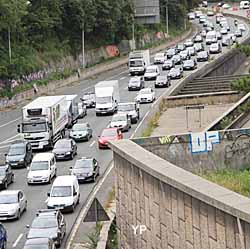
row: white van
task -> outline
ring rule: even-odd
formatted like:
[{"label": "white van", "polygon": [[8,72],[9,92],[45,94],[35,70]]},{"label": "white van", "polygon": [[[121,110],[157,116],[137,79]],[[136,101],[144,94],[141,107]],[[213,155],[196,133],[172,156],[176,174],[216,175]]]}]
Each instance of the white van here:
[{"label": "white van", "polygon": [[49,209],[60,209],[64,211],[69,211],[73,212],[75,208],[76,205],[79,204],[80,198],[80,191],[78,181],[75,175],[65,175],[63,176],[58,176],[53,183],[52,187],[50,192],[48,192],[47,207]]},{"label": "white van", "polygon": [[250,5],[249,1],[241,1],[240,4],[240,9],[248,9],[250,6]]},{"label": "white van", "polygon": [[217,42],[217,35],[216,31],[209,31],[206,35],[206,40],[205,40],[207,45],[209,45],[213,43]]},{"label": "white van", "polygon": [[37,153],[32,160],[30,167],[26,168],[29,170],[27,177],[27,184],[29,184],[50,183],[53,177],[56,177],[57,172],[56,161],[54,153]]},{"label": "white van", "polygon": [[144,80],[156,80],[157,76],[160,75],[160,70],[158,66],[156,65],[151,65],[147,67],[146,70],[145,74],[144,75]]}]

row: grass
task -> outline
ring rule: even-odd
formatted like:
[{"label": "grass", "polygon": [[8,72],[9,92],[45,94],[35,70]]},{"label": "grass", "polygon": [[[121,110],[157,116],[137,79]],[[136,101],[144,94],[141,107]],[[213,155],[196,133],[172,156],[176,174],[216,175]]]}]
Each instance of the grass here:
[{"label": "grass", "polygon": [[106,249],[118,249],[118,240],[117,235],[116,224],[116,220],[114,219],[110,227],[109,234],[108,233],[108,238],[106,246]]},{"label": "grass", "polygon": [[250,170],[248,169],[241,170],[229,169],[225,169],[223,170],[219,170],[214,172],[202,174],[200,176],[208,180],[224,187],[235,192],[250,198]]}]

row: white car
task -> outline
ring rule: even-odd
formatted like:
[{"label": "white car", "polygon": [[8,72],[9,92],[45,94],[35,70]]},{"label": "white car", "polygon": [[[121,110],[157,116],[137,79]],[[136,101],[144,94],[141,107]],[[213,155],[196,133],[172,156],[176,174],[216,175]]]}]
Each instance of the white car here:
[{"label": "white car", "polygon": [[154,57],[154,64],[163,64],[166,59],[166,57],[165,53],[156,53],[156,55]]},{"label": "white car", "polygon": [[225,4],[222,5],[223,10],[224,9],[228,9],[232,7],[230,5],[225,3]]},{"label": "white car", "polygon": [[228,32],[226,28],[221,28],[220,32],[222,35],[226,35]]},{"label": "white car", "polygon": [[27,182],[28,184],[45,183],[50,183],[53,177],[56,177],[57,169],[56,165],[56,161],[54,153],[39,153],[35,155],[29,168],[29,170],[27,178]]},{"label": "white car", "polygon": [[145,88],[141,90],[140,90],[135,99],[137,102],[142,103],[150,103],[154,101],[155,99],[155,93],[153,89],[151,88]]},{"label": "white car", "polygon": [[245,31],[246,31],[246,29],[245,24],[241,23],[239,24],[238,25],[238,30]]},{"label": "white car", "polygon": [[156,80],[157,77],[160,73],[159,67],[156,65],[150,65],[152,66],[148,66],[146,69],[146,71],[144,75],[144,80]]},{"label": "white car", "polygon": [[19,219],[24,211],[26,211],[27,207],[27,200],[25,195],[22,190],[5,190],[0,192],[0,220]]},{"label": "white car", "polygon": [[110,122],[109,128],[117,128],[121,130],[122,131],[129,131],[129,130],[131,127],[131,121],[127,113],[116,113],[118,114],[114,114],[111,121]]},{"label": "white car", "polygon": [[220,43],[214,43],[212,44],[211,44],[209,48],[209,52],[212,54],[216,54],[221,52],[222,51]]},{"label": "white car", "polygon": [[188,16],[189,20],[194,20],[195,18],[195,13],[193,12],[189,13],[188,12]]},{"label": "white car", "polygon": [[193,46],[194,42],[193,43],[192,39],[187,39],[184,44],[185,44],[186,47],[190,47]]}]

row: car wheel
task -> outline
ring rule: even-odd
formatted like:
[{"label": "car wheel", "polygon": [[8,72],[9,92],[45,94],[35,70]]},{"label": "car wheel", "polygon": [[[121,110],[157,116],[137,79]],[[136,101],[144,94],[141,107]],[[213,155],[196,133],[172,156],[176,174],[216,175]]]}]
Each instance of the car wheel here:
[{"label": "car wheel", "polygon": [[27,211],[27,202],[26,200],[24,211]]},{"label": "car wheel", "polygon": [[7,241],[5,239],[2,246],[2,249],[7,249]]},{"label": "car wheel", "polygon": [[8,182],[6,180],[4,184],[4,189],[7,189],[8,187]]},{"label": "car wheel", "polygon": [[70,160],[73,160],[74,158],[74,153],[72,152],[70,156]]},{"label": "car wheel", "polygon": [[14,181],[14,173],[11,178],[11,183],[15,182]]},{"label": "car wheel", "polygon": [[96,180],[96,174],[94,174],[93,177],[93,182],[97,181]]},{"label": "car wheel", "polygon": [[80,202],[80,193],[77,201],[77,206]]},{"label": "car wheel", "polygon": [[17,219],[18,221],[21,217],[21,211],[19,209],[17,215]]},{"label": "car wheel", "polygon": [[54,177],[58,176],[57,175],[57,168],[55,171]]},{"label": "car wheel", "polygon": [[75,204],[73,202],[71,210],[72,214],[73,213],[75,209]]},{"label": "car wheel", "polygon": [[51,177],[50,175],[48,182],[49,185],[51,182]]}]

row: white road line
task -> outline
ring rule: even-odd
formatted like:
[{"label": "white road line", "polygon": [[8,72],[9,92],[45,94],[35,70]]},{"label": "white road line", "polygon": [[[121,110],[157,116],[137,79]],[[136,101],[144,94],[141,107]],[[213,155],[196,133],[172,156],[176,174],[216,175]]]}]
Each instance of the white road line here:
[{"label": "white road line", "polygon": [[124,70],[126,71],[123,71],[116,75],[114,75],[103,80],[110,80],[119,76],[125,73],[126,72],[128,72],[128,70]]},{"label": "white road line", "polygon": [[126,77],[122,77],[118,80],[122,80],[126,79]]},{"label": "white road line", "polygon": [[10,124],[15,122],[20,119],[22,118],[20,117],[17,118],[8,122],[4,124],[0,125],[0,128],[4,127]]},{"label": "white road line", "polygon": [[12,141],[16,139],[13,138],[16,138],[20,136],[21,138],[21,135],[19,134],[17,134],[7,139],[0,142],[0,144],[4,144],[12,142]]},{"label": "white road line", "polygon": [[87,201],[84,207],[81,211],[73,227],[72,231],[70,235],[70,238],[67,244],[66,249],[70,249],[72,243],[74,239],[82,220],[85,216],[89,209],[97,193],[100,189],[102,185],[105,181],[114,166],[113,162],[112,162],[108,169],[103,176],[103,177],[97,184],[91,192],[91,196]]},{"label": "white road line", "polygon": [[148,110],[141,121],[140,122],[130,137],[130,139],[134,137],[135,134],[140,127],[141,125],[144,121],[148,115],[150,111],[151,110]]},{"label": "white road line", "polygon": [[21,233],[17,238],[15,242],[13,243],[12,247],[15,248],[23,236],[23,233]]},{"label": "white road line", "polygon": [[90,145],[91,148],[95,143],[97,141],[93,141]]}]

